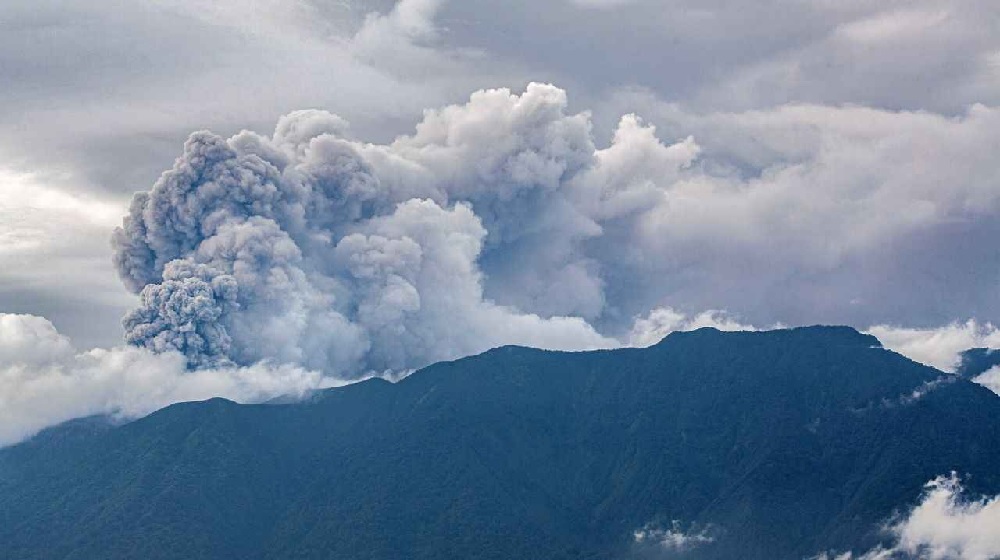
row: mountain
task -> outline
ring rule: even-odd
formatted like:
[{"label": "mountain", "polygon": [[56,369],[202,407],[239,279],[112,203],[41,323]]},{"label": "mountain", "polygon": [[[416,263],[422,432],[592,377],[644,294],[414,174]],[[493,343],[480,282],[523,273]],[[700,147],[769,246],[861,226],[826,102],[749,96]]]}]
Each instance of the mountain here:
[{"label": "mountain", "polygon": [[1000,365],[1000,352],[994,349],[984,348],[972,348],[961,353],[960,362],[956,373],[962,376],[970,379],[982,374],[996,366]]},{"label": "mountain", "polygon": [[[43,432],[28,442],[0,451],[0,558],[126,558],[563,559],[693,558],[800,559],[827,550],[866,549],[883,538],[879,524],[918,501],[925,481],[956,470],[974,493],[1000,494],[1000,397],[960,376],[948,376],[882,348],[876,339],[844,327],[811,327],[777,331],[724,333],[711,329],[672,334],[651,348],[569,353],[510,347],[426,368],[396,383],[375,379],[323,392],[303,403],[242,405],[219,399],[175,405],[123,426],[89,418]],[[671,549],[653,541],[672,536],[692,546]]]}]

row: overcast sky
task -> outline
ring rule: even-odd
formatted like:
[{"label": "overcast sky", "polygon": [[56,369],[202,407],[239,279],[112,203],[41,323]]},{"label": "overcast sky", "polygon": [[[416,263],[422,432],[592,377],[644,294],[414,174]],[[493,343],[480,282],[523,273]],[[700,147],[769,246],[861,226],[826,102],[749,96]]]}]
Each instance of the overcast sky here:
[{"label": "overcast sky", "polygon": [[[582,315],[606,334],[619,336],[633,318],[661,306],[693,313],[720,308],[754,325],[842,322],[861,327],[882,323],[924,328],[975,318],[982,322],[1000,320],[1000,165],[1000,5],[991,0],[882,1],[858,0],[613,0],[407,1],[211,0],[8,0],[0,4],[0,272],[0,311],[46,316],[80,348],[120,343],[122,314],[137,304],[112,267],[109,239],[135,191],[147,191],[180,154],[188,133],[205,128],[227,136],[246,128],[269,134],[280,116],[297,109],[324,108],[350,121],[352,138],[382,144],[414,131],[425,110],[463,103],[478,89],[505,87],[520,95],[529,82],[553,83],[567,92],[569,114],[590,111],[596,147],[607,148],[622,115],[635,112],[668,147],[692,137],[698,153],[666,189],[672,198],[622,232],[601,241],[623,253],[638,245],[648,266],[604,260],[602,305],[577,302],[549,310],[538,293],[513,293],[500,270],[484,261],[486,298],[542,315]],[[587,256],[611,254],[606,247],[591,249]]]}]

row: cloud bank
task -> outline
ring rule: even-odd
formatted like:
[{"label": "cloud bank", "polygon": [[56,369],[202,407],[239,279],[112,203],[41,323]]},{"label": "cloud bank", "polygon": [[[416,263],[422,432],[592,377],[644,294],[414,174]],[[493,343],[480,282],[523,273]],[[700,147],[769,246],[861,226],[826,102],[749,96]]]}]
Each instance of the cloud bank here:
[{"label": "cloud bank", "polygon": [[[290,362],[265,359],[242,367],[227,359],[192,367],[191,357],[167,346],[155,350],[135,345],[80,351],[46,319],[30,315],[0,314],[0,447],[22,441],[42,429],[71,419],[93,415],[107,415],[126,420],[140,417],[172,403],[220,397],[246,403],[262,402],[279,397],[300,397],[318,389],[343,385],[357,380],[305,368]],[[709,327],[730,331],[753,331],[759,328],[742,322],[722,311],[709,311],[689,316],[670,308],[658,308],[636,319],[626,338],[608,342],[609,346],[648,347],[673,332]],[[918,361],[930,355],[945,364],[956,364],[963,349],[984,344],[984,338],[970,338],[956,344],[952,337],[959,326],[949,325],[937,330],[923,330],[914,338],[914,329],[873,328],[868,331],[885,340],[885,346]],[[974,380],[1000,395],[1000,366],[983,373]],[[669,530],[656,532],[654,527],[643,528],[644,542],[674,542],[676,535]],[[490,336],[518,340],[539,335],[529,330],[535,319],[529,319],[526,332],[499,331]],[[914,389],[914,394],[901,397],[899,402],[910,402],[950,378],[944,378]],[[408,369],[381,373],[390,380],[409,373]],[[540,339],[523,342],[535,346]]]},{"label": "cloud bank", "polygon": [[311,390],[339,385],[344,381],[290,365],[261,362],[248,367],[224,367],[212,369],[190,370],[183,355],[175,352],[157,353],[131,346],[80,352],[45,319],[27,315],[0,314],[0,446],[16,443],[44,428],[70,419],[94,415],[108,415],[124,419],[140,417],[172,403],[223,396],[241,402],[259,402],[280,396],[302,396]]}]

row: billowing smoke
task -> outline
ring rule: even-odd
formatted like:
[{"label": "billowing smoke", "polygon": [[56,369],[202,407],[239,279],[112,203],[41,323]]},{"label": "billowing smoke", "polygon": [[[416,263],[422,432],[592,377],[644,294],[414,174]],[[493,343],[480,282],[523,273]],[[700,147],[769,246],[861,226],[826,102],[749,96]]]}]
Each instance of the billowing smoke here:
[{"label": "billowing smoke", "polygon": [[[512,342],[568,350],[616,345],[585,321],[601,314],[605,304],[599,264],[580,250],[581,244],[602,232],[602,222],[622,216],[642,203],[645,187],[622,198],[608,189],[609,177],[622,175],[620,158],[652,160],[665,155],[675,168],[686,164],[691,150],[680,148],[685,154],[602,153],[594,150],[588,114],[566,114],[566,93],[552,86],[533,84],[520,97],[504,90],[477,92],[468,104],[428,112],[414,134],[384,146],[353,141],[342,118],[320,111],[299,111],[282,118],[270,138],[244,131],[227,140],[207,132],[193,133],[175,164],[148,192],[137,194],[124,224],[114,235],[115,262],[126,287],[140,294],[140,306],[124,318],[127,342],[153,350],[182,352],[192,367],[246,366],[265,359],[354,376],[368,371],[403,370]],[[631,120],[619,135],[650,134]]]}]

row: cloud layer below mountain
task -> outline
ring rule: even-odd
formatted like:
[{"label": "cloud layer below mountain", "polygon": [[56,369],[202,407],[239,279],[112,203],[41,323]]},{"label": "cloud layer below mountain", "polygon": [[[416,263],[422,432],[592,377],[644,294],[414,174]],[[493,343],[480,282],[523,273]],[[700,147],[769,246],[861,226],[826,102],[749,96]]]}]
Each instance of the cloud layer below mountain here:
[{"label": "cloud layer below mountain", "polygon": [[121,347],[80,352],[45,319],[24,315],[0,314],[0,446],[16,443],[44,428],[71,419],[93,415],[107,415],[123,419],[137,418],[172,403],[223,396],[242,402],[259,402],[280,396],[301,396],[314,389],[340,385],[343,381],[287,364],[277,365],[261,362],[248,367],[190,370],[183,355],[173,352],[157,354],[143,348]]},{"label": "cloud layer below mountain", "polygon": [[[265,360],[246,366],[223,364],[192,369],[189,365],[190,358],[176,351],[155,352],[144,347],[128,346],[80,351],[46,319],[28,315],[0,314],[0,447],[19,442],[45,428],[71,419],[93,415],[106,415],[125,420],[136,418],[173,403],[219,397],[247,403],[261,402],[280,397],[302,397],[314,390],[337,386],[357,381],[287,363]],[[758,330],[751,325],[742,324],[723,312],[715,311],[689,316],[671,309],[661,308],[637,319],[627,338],[612,344],[643,347],[657,342],[672,332],[708,327],[724,330]],[[912,331],[905,328],[897,333],[884,326],[877,334],[888,340],[906,340],[907,344],[886,346],[918,359],[922,356],[941,357],[944,363],[956,363],[959,355],[946,352],[965,348],[951,344],[940,345],[939,340],[948,340],[958,326],[945,326],[937,333],[926,330],[920,340],[912,340]],[[976,380],[1000,394],[999,377],[995,368]],[[388,379],[395,379],[409,372],[382,372]],[[915,394],[934,387],[915,388]]]}]

